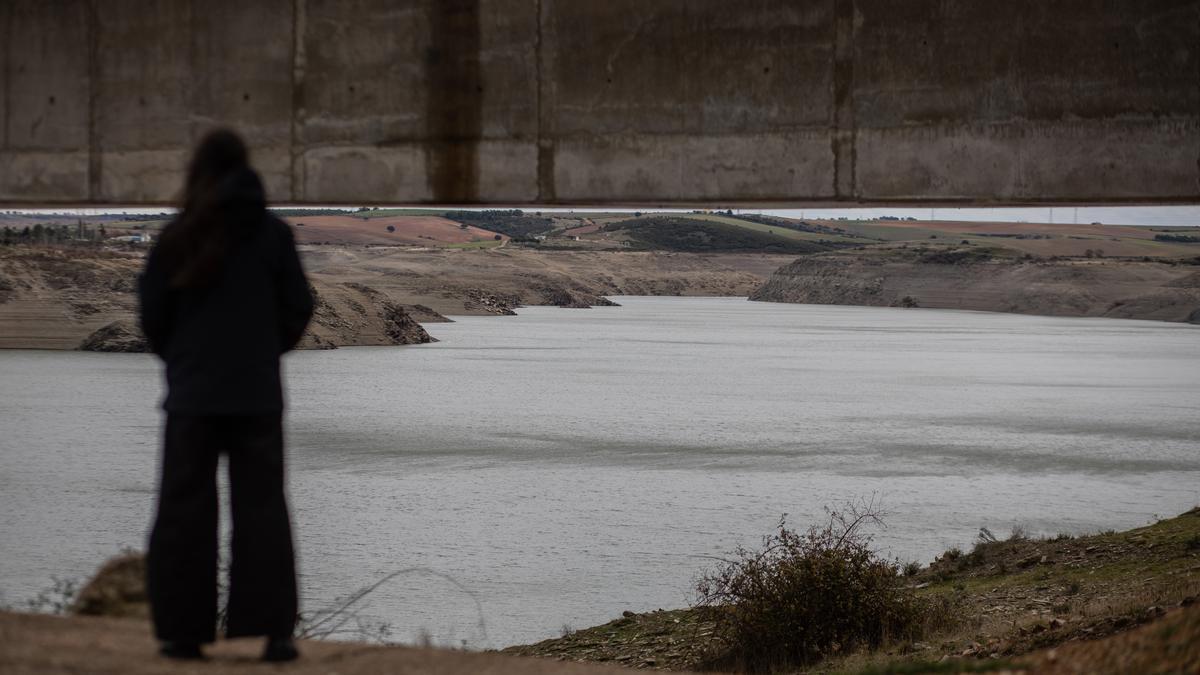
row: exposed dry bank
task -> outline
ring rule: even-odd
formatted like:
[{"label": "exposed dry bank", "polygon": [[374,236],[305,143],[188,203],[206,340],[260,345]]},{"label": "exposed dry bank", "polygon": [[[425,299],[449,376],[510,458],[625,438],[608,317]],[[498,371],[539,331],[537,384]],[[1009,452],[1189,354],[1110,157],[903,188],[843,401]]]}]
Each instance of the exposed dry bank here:
[{"label": "exposed dry bank", "polygon": [[[580,307],[608,304],[603,295],[745,295],[763,282],[778,266],[791,260],[791,256],[756,254],[693,254],[658,252],[546,252],[516,249],[470,250],[415,250],[400,247],[312,246],[302,251],[317,300],[317,312],[301,347],[324,348],[339,346],[411,344],[430,341],[420,323],[447,321],[445,315],[476,314],[510,314],[521,305]],[[89,349],[104,351],[144,351],[136,327],[136,278],[143,262],[139,251],[21,246],[0,248],[0,348]]]},{"label": "exposed dry bank", "polygon": [[1032,259],[976,247],[883,247],[802,257],[776,271],[766,283],[750,295],[751,300],[798,303],[962,309],[1044,315],[1125,318],[1200,323],[1200,265],[1168,261],[1100,259]]}]

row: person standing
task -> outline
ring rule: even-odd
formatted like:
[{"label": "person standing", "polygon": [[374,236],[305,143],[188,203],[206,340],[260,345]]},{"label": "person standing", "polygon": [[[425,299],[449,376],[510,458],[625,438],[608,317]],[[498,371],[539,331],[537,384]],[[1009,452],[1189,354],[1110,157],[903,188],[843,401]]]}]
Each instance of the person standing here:
[{"label": "person standing", "polygon": [[209,132],[197,146],[188,168],[181,211],[163,231],[139,279],[140,323],[152,349],[165,363],[167,390],[157,509],[147,555],[147,585],[155,634],[163,656],[182,659],[204,658],[200,645],[215,641],[217,620],[218,498],[216,475],[219,455],[227,454],[231,496],[232,534],[226,637],[266,636],[263,660],[284,661],[298,657],[292,637],[297,617],[297,594],[293,544],[285,493],[280,356],[297,345],[311,317],[313,302],[290,228],[267,211],[263,186],[249,162],[247,147],[236,133],[225,129]]}]

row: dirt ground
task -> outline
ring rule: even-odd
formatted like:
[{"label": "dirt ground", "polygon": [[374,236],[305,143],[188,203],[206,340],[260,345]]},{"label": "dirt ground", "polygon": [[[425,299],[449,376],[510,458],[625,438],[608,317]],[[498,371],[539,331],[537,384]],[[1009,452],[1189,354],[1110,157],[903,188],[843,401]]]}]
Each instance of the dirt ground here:
[{"label": "dirt ground", "polygon": [[202,662],[175,662],[157,656],[148,622],[132,619],[64,617],[4,612],[0,613],[0,673],[7,675],[49,675],[86,674],[139,675],[154,673],[185,673],[227,675],[263,673],[286,673],[298,675],[375,675],[381,673],[447,675],[616,675],[629,670],[605,665],[568,663],[503,655],[422,648],[311,641],[299,641],[302,659],[288,664],[266,664],[256,661],[263,645],[257,640],[224,641],[207,649],[208,659]]}]

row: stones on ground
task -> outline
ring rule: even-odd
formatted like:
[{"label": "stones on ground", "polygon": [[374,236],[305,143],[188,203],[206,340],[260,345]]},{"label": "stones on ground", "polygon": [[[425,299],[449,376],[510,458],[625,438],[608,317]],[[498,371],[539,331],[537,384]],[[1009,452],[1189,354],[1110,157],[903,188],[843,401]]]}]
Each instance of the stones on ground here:
[{"label": "stones on ground", "polygon": [[435,341],[416,321],[411,318],[403,308],[389,301],[383,305],[380,315],[384,323],[384,331],[393,344],[400,345],[429,343]]},{"label": "stones on ground", "polygon": [[566,308],[590,308],[596,306],[617,306],[617,304],[602,296],[596,295],[581,289],[569,289],[562,287],[548,285],[536,290],[540,296],[540,304],[556,306]]},{"label": "stones on ground", "polygon": [[321,291],[310,284],[310,292],[314,300],[314,314],[300,346],[304,348],[331,349],[340,344],[378,344],[401,345],[429,343],[435,341],[407,311],[404,307],[392,301],[389,296],[374,288],[355,282],[345,282],[333,287],[323,286]]},{"label": "stones on ground", "polygon": [[464,307],[469,310],[480,309],[496,315],[515,315],[514,307],[519,306],[519,299],[513,296],[502,296],[477,288],[468,288],[463,291],[464,301]]},{"label": "stones on ground", "polygon": [[79,350],[97,352],[134,353],[143,353],[151,351],[148,341],[137,326],[130,321],[118,320],[108,324],[90,334],[79,346]]}]

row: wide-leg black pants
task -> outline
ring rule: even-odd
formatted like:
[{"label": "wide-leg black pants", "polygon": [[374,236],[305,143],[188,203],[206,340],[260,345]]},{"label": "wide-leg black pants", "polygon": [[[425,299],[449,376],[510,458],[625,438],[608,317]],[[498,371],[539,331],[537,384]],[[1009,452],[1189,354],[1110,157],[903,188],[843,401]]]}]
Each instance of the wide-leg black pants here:
[{"label": "wide-leg black pants", "polygon": [[227,453],[231,488],[232,538],[226,636],[291,636],[297,618],[297,592],[292,537],[285,495],[281,414],[233,416],[204,416],[169,413],[167,418],[157,516],[151,533],[147,563],[147,584],[156,636],[161,640],[211,642],[215,640],[217,619],[218,517],[217,467],[220,453]]}]

